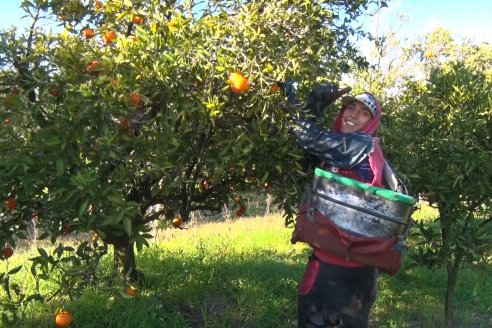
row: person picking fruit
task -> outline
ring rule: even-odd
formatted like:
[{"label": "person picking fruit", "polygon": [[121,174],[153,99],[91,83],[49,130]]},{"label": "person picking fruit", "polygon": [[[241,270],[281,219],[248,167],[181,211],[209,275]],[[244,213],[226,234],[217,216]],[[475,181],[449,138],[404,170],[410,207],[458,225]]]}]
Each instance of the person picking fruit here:
[{"label": "person picking fruit", "polygon": [[[288,104],[296,109],[296,114],[292,114],[292,125],[291,130],[299,146],[308,154],[311,165],[374,186],[383,187],[383,178],[384,158],[378,138],[374,136],[381,120],[382,108],[375,96],[368,92],[342,98],[342,106],[332,125],[331,130],[325,130],[319,127],[315,121],[327,107],[351,89],[347,88],[340,90],[336,83],[324,83],[315,85],[308,95],[304,109],[300,110],[302,105],[295,95],[295,87],[290,83],[284,83],[284,89]],[[313,248],[298,290],[298,328],[328,327],[361,328],[368,327],[370,311],[376,297],[378,269],[369,263],[362,263],[339,254],[336,250],[342,244],[350,241],[349,234],[333,224],[330,235],[301,236],[302,220],[306,220],[307,205],[311,199],[307,191],[300,206],[292,239],[293,243],[300,241],[312,244],[310,238],[327,238],[333,242],[333,248]],[[378,241],[368,246],[375,247],[381,246]],[[389,242],[382,239],[383,244]]]}]

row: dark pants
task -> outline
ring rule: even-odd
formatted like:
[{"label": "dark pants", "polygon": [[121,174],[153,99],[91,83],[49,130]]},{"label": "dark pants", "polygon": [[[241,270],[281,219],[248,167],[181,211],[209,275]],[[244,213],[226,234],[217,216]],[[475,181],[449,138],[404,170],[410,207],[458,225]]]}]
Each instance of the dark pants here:
[{"label": "dark pants", "polygon": [[368,327],[368,321],[370,310],[374,302],[376,294],[376,286],[377,270],[371,267],[349,268],[332,265],[321,261],[311,255],[299,288],[298,305],[298,328],[332,327],[355,328],[363,328]]}]

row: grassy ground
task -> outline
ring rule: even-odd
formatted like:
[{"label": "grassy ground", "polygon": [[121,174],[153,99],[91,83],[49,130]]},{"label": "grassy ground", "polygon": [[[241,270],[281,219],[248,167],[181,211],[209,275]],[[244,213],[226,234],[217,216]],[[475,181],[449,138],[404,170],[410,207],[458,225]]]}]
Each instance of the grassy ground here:
[{"label": "grassy ground", "polygon": [[[118,299],[111,310],[104,308],[109,294],[104,288],[105,277],[109,277],[111,265],[109,254],[105,259],[101,271],[101,281],[98,287],[90,287],[82,297],[74,302],[67,301],[66,306],[74,315],[74,327],[112,327],[116,328],[155,327],[248,327],[255,328],[296,327],[296,293],[297,283],[302,275],[309,249],[301,244],[291,245],[289,241],[291,230],[284,227],[282,218],[278,215],[188,226],[186,230],[173,229],[159,230],[151,246],[138,254],[138,265],[147,274],[148,286],[132,299]],[[445,271],[430,272],[422,268],[404,268],[394,277],[381,275],[379,295],[371,317],[372,327],[442,327],[443,304],[446,282]],[[460,275],[455,298],[455,327],[492,327],[492,266],[463,267]],[[62,304],[57,300],[29,307],[26,311],[21,327],[54,327],[53,312]],[[34,285],[27,266],[23,271],[13,276],[24,286]],[[34,254],[32,250],[22,254],[16,253],[12,260],[21,263]],[[12,267],[16,264],[12,262],[8,265]]]}]

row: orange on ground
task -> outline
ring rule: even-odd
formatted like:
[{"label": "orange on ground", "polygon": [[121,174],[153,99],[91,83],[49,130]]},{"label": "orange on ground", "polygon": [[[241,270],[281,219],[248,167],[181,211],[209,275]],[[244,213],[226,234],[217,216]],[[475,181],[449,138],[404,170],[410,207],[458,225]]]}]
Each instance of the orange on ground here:
[{"label": "orange on ground", "polygon": [[94,30],[90,28],[87,28],[83,30],[83,34],[86,39],[89,39],[94,37],[95,36],[95,32]]},{"label": "orange on ground", "polygon": [[127,286],[125,289],[125,293],[132,297],[134,297],[138,294],[138,290],[137,289],[130,286]]},{"label": "orange on ground", "polygon": [[230,85],[233,90],[237,93],[240,93],[248,91],[250,86],[249,87],[249,82],[247,78],[240,72],[234,72],[229,75],[229,77],[227,81]]},{"label": "orange on ground", "polygon": [[176,227],[180,227],[182,223],[182,222],[181,218],[177,217],[176,217],[172,220],[172,224]]},{"label": "orange on ground", "polygon": [[116,39],[117,35],[115,31],[106,31],[103,36],[103,41],[107,44],[111,43]]},{"label": "orange on ground", "polygon": [[70,312],[66,310],[62,310],[57,314],[55,318],[55,322],[58,327],[66,327],[70,325],[73,321],[73,317],[71,313]]}]

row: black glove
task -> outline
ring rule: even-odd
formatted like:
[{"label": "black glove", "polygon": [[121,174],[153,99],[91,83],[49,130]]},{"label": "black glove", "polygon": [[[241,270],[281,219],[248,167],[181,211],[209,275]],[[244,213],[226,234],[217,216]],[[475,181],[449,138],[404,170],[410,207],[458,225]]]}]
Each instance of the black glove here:
[{"label": "black glove", "polygon": [[293,83],[289,81],[284,82],[276,81],[277,85],[284,90],[288,105],[295,107],[300,107],[301,103],[297,97],[296,94],[296,89],[294,83]]},{"label": "black glove", "polygon": [[314,85],[307,98],[306,104],[306,108],[307,114],[317,117],[321,114],[323,110],[336,100],[340,96],[339,87],[336,83],[332,82],[323,83]]}]

